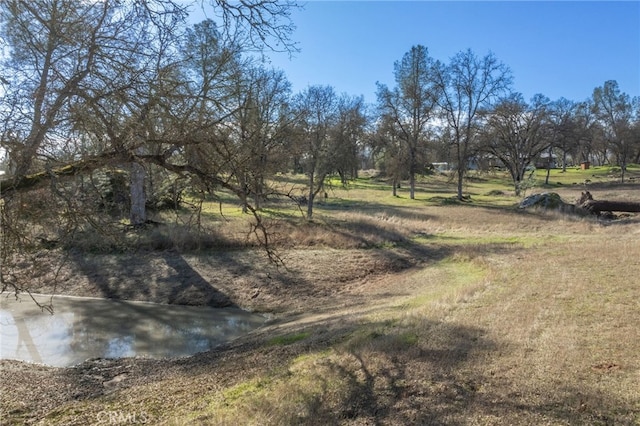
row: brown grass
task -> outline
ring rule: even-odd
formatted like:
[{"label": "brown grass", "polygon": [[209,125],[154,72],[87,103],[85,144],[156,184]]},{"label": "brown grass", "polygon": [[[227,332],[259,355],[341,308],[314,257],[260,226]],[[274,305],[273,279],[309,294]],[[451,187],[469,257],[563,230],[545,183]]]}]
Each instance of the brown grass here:
[{"label": "brown grass", "polygon": [[[279,223],[279,248],[290,270],[270,274],[271,288],[261,287],[272,299],[243,302],[278,306],[276,320],[268,327],[217,352],[198,355],[186,360],[155,363],[127,360],[112,363],[109,368],[125,367],[130,377],[118,388],[77,399],[70,398],[29,418],[49,424],[85,424],[94,422],[100,412],[143,413],[154,424],[365,425],[445,424],[514,425],[640,425],[640,285],[640,218],[631,215],[612,222],[548,212],[519,211],[501,199],[498,207],[481,203],[433,205],[423,193],[416,202],[383,198],[361,188],[365,203],[351,209],[337,203],[320,208],[313,223],[293,219]],[[225,267],[210,255],[184,257],[203,275]],[[252,279],[253,271],[219,286],[228,294],[247,290],[239,281]],[[635,197],[638,186],[607,187],[606,197]],[[5,397],[1,408],[17,423],[26,410],[11,414],[20,404]],[[357,193],[351,190],[340,203],[355,203]],[[563,197],[570,199],[573,189],[563,189]],[[69,380],[73,373],[55,373]]]}]

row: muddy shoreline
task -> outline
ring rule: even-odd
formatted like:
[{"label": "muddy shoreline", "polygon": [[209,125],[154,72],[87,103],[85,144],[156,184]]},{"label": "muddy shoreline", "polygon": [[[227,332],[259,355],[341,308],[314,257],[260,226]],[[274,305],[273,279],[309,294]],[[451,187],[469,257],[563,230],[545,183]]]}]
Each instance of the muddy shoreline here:
[{"label": "muddy shoreline", "polygon": [[[22,419],[17,423],[32,424],[60,405],[110,394],[124,388],[148,384],[206,369],[222,380],[238,374],[247,374],[258,365],[278,365],[279,359],[284,359],[281,352],[301,349],[265,345],[269,338],[283,329],[295,330],[297,322],[304,323],[308,329],[310,317],[323,318],[321,329],[307,342],[307,346],[321,345],[331,338],[332,322],[340,323],[341,314],[386,298],[391,292],[390,284],[382,285],[385,276],[411,267],[417,263],[413,253],[389,250],[307,250],[285,252],[286,268],[273,266],[260,251],[219,252],[188,254],[174,252],[103,255],[86,255],[77,257],[60,268],[57,282],[53,286],[44,279],[34,280],[30,291],[74,296],[97,297],[199,306],[237,307],[257,313],[268,314],[271,318],[264,326],[214,350],[187,357],[154,360],[145,358],[91,359],[73,367],[61,368],[8,360],[0,361],[0,385],[2,389],[0,418]],[[260,358],[262,364],[247,361]],[[19,297],[28,298],[23,292]]]}]

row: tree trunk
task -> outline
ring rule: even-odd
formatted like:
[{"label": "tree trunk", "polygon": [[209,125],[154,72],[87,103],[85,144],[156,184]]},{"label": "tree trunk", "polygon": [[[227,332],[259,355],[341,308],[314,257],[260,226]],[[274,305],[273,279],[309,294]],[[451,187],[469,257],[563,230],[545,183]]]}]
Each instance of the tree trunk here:
[{"label": "tree trunk", "polygon": [[[456,126],[456,134],[455,138],[456,144],[456,155],[458,164],[457,167],[457,176],[458,180],[457,185],[457,199],[462,202],[463,198],[463,181],[466,165],[466,159],[461,148],[462,141],[458,126]],[[466,138],[465,143],[469,140],[470,136],[470,131],[468,127],[466,133]],[[464,154],[466,154],[466,148],[465,150]]]},{"label": "tree trunk", "polygon": [[550,172],[551,168],[550,165],[550,161],[547,165],[545,181],[545,185],[549,185],[550,176]]},{"label": "tree trunk", "polygon": [[415,198],[416,169],[418,169],[417,162],[417,141],[415,141],[410,151],[410,158],[409,175],[410,183],[409,181],[410,187],[410,199],[414,200]]},{"label": "tree trunk", "polygon": [[640,212],[640,202],[613,201],[599,200],[587,200],[579,206],[584,209],[595,214],[599,214],[602,212]]},{"label": "tree trunk", "polygon": [[312,171],[309,175],[309,192],[307,202],[307,220],[311,220],[312,219],[313,211],[313,203],[315,194],[314,187],[314,174]]},{"label": "tree trunk", "polygon": [[413,171],[411,171],[410,176],[410,199],[415,199],[415,180],[416,182],[415,176],[415,172]]},{"label": "tree trunk", "polygon": [[547,161],[546,174],[545,181],[545,185],[549,185],[550,173],[551,168],[551,164],[553,157],[552,158],[553,152],[553,148],[550,146],[549,148]]},{"label": "tree trunk", "polygon": [[263,201],[266,200],[265,192],[264,188],[265,188],[264,178],[260,175],[256,180],[255,186],[254,201],[255,206],[256,210],[260,210],[262,207]]},{"label": "tree trunk", "polygon": [[395,178],[393,178],[392,183],[392,193],[393,197],[396,197],[397,195],[397,179]]},{"label": "tree trunk", "polygon": [[146,173],[144,167],[140,164],[136,162],[131,163],[130,176],[130,194],[131,198],[130,215],[130,223],[135,226],[144,224],[146,221],[146,197],[144,185]]},{"label": "tree trunk", "polygon": [[241,189],[241,197],[242,213],[247,215],[248,211],[248,201],[247,201],[249,194],[249,187],[246,176],[240,172],[239,179],[239,186]]},{"label": "tree trunk", "polygon": [[515,196],[520,196],[521,193],[522,179],[521,175],[517,167],[507,166],[509,172],[513,182],[514,186]]},{"label": "tree trunk", "polygon": [[463,188],[464,170],[459,167],[457,171],[458,178],[457,187],[457,199],[460,201],[464,200],[463,199]]}]

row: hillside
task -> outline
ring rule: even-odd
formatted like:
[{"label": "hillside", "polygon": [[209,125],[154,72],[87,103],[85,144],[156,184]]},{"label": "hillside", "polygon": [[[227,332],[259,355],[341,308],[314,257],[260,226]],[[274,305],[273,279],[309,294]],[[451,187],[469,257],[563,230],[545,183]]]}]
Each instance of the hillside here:
[{"label": "hillside", "polygon": [[[395,199],[386,183],[372,177],[360,178],[346,189],[336,185],[316,208],[314,223],[305,223],[292,208],[275,205],[266,210],[278,238],[276,248],[285,266],[275,267],[258,247],[187,249],[170,229],[152,229],[147,241],[173,239],[164,251],[150,244],[136,254],[77,249],[63,268],[57,289],[59,293],[190,304],[231,303],[272,316],[268,325],[222,348],[183,359],[157,361],[141,359],[95,360],[64,370],[9,361],[0,361],[0,413],[3,424],[50,424],[70,425],[139,423],[177,425],[205,424],[236,425],[342,424],[346,425],[465,424],[527,425],[534,424],[637,424],[640,420],[640,358],[640,286],[640,215],[628,214],[609,220],[535,210],[519,210],[504,174],[474,176],[464,189],[471,199],[463,203],[452,199],[454,184],[442,176],[424,178],[414,201],[401,190]],[[554,191],[571,203],[587,185],[596,199],[640,200],[640,183],[617,184],[608,169],[583,171],[553,172],[551,187],[533,186],[527,192]],[[247,233],[239,206],[227,202],[219,234],[232,241]],[[34,292],[52,289],[35,279]],[[634,167],[629,177],[639,179],[640,169]],[[52,263],[61,252],[51,251]]]}]

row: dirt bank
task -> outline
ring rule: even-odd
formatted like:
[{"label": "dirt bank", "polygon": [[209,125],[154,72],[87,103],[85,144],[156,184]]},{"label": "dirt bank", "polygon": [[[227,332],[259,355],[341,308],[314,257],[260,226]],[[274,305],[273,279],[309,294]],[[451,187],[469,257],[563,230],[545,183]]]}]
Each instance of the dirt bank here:
[{"label": "dirt bank", "polygon": [[12,361],[0,361],[1,417],[15,424],[36,422],[58,406],[116,392],[121,389],[184,375],[186,371],[194,371],[216,365],[215,377],[222,379],[248,373],[258,365],[277,365],[283,357],[281,351],[300,350],[287,347],[264,348],[264,342],[281,328],[295,329],[298,322],[308,327],[322,317],[322,330],[308,341],[308,345],[322,344],[323,339],[331,339],[331,323],[339,323],[342,316],[388,301],[390,295],[404,294],[388,276],[427,261],[431,254],[426,250],[319,250],[307,249],[281,252],[286,266],[276,267],[259,251],[214,252],[195,254],[182,254],[175,252],[72,256],[58,269],[61,259],[52,259],[52,272],[59,275],[54,288],[42,277],[34,281],[30,291],[44,293],[54,291],[59,294],[149,301],[159,303],[219,306],[237,306],[254,311],[272,314],[273,320],[264,328],[215,351],[183,359],[157,360],[139,359],[91,360],[72,368],[55,368]]}]

